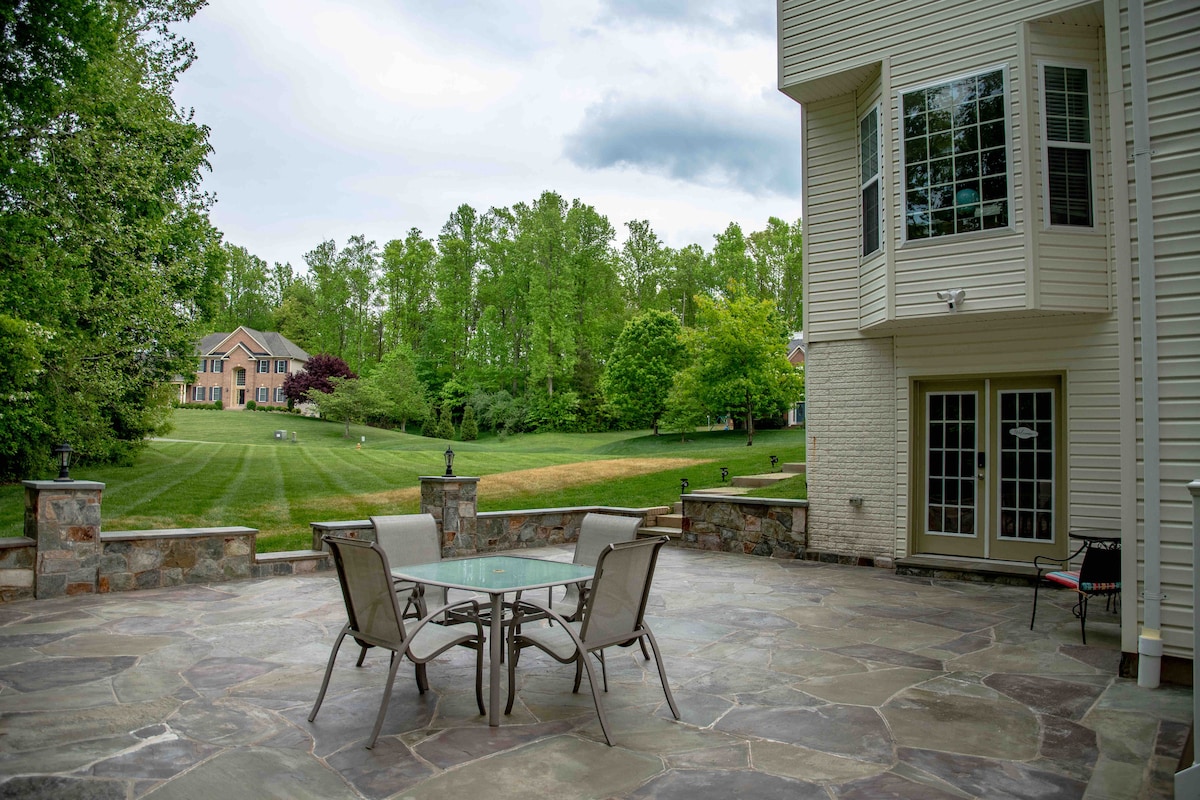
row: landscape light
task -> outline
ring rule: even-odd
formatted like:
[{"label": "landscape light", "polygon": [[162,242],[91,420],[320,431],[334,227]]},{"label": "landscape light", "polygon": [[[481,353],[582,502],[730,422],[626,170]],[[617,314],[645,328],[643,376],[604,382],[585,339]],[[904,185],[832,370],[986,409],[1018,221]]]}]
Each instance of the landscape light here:
[{"label": "landscape light", "polygon": [[682,494],[686,493],[689,483],[688,479],[686,477],[681,479],[681,486],[680,493]]},{"label": "landscape light", "polygon": [[778,462],[778,457],[774,455],[770,455],[770,460],[772,469],[774,470]]},{"label": "landscape light", "polygon": [[69,474],[69,468],[73,451],[72,447],[68,443],[64,442],[53,449],[54,454],[59,466],[59,474],[55,481],[71,481]]},{"label": "landscape light", "polygon": [[728,467],[721,467],[720,469],[722,482],[728,481],[729,469]]},{"label": "landscape light", "polygon": [[453,471],[453,463],[455,455],[454,451],[448,446],[444,454],[444,457],[446,466],[445,477],[455,477]]}]

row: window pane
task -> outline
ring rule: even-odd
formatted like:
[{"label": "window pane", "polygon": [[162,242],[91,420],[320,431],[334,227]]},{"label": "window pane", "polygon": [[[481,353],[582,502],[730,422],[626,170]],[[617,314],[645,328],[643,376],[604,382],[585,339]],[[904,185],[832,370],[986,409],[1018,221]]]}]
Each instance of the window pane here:
[{"label": "window pane", "polygon": [[880,220],[879,197],[879,181],[876,180],[864,187],[862,195],[862,221],[863,227],[862,254],[865,256],[875,252],[880,248]]}]

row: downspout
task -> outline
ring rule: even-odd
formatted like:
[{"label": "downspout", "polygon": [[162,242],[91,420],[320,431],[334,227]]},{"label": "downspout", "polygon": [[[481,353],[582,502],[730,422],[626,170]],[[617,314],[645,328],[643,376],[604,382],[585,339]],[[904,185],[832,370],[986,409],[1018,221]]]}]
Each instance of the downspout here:
[{"label": "downspout", "polygon": [[1147,689],[1159,686],[1163,645],[1161,637],[1161,497],[1158,364],[1153,202],[1151,164],[1144,8],[1143,0],[1130,0],[1128,9],[1133,133],[1136,224],[1141,333],[1141,359],[1143,410],[1143,458],[1144,602],[1142,631],[1139,637],[1138,685]]}]

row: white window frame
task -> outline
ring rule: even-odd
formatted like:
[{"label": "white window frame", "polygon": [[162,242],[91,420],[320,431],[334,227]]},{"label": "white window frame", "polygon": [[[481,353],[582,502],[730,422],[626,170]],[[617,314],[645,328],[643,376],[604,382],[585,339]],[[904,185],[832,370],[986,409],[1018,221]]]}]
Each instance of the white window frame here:
[{"label": "white window frame", "polygon": [[268,387],[261,386],[256,389],[256,402],[261,403],[269,402],[269,392]]},{"label": "white window frame", "polygon": [[[883,165],[882,161],[884,132],[882,126],[882,103],[877,103],[858,119],[859,143],[860,203],[861,226],[859,256],[864,260],[884,252],[885,247],[884,222],[884,203]],[[875,120],[875,149],[874,153],[875,171],[871,176],[864,175],[862,128],[863,122],[873,115]],[[876,248],[868,252],[865,250],[867,242],[866,237],[867,224],[865,204],[867,191],[871,184],[875,185],[877,208],[876,231],[877,239]]]},{"label": "white window frame", "polygon": [[286,397],[284,394],[284,390],[282,386],[280,386],[275,388],[274,397],[274,402],[281,403],[286,401]]},{"label": "white window frame", "polygon": [[288,364],[287,360],[275,360],[275,373],[288,373]]},{"label": "white window frame", "polygon": [[[898,142],[900,153],[900,186],[901,240],[902,246],[921,246],[945,242],[964,237],[990,236],[1013,233],[1016,229],[1014,200],[1015,186],[1015,167],[1013,157],[1012,126],[1012,112],[1013,88],[1007,63],[983,66],[973,70],[944,78],[901,88],[896,93],[896,107],[898,111]],[[949,85],[958,81],[996,71],[1001,72],[1004,87],[1003,100],[1004,149],[1005,153],[1006,195],[1007,220],[1004,226],[973,231],[912,239],[908,239],[908,193],[904,101],[904,95],[916,91]]]},{"label": "white window frame", "polygon": [[207,372],[208,360],[203,358],[200,360],[198,372],[203,373]]},{"label": "white window frame", "polygon": [[222,387],[218,386],[213,386],[210,391],[210,399],[214,402],[222,400]]},{"label": "white window frame", "polygon": [[[1096,192],[1097,124],[1097,105],[1093,82],[1093,68],[1085,64],[1055,60],[1039,60],[1036,65],[1039,83],[1038,92],[1041,142],[1041,165],[1043,220],[1043,228],[1078,232],[1095,231],[1097,212]],[[1088,88],[1089,140],[1087,144],[1055,140],[1053,148],[1085,150],[1090,154],[1089,187],[1089,209],[1091,221],[1090,225],[1076,225],[1068,223],[1052,223],[1051,218],[1051,207],[1049,161],[1049,152],[1052,145],[1049,139],[1045,71],[1047,66],[1085,71]]]},{"label": "white window frame", "polygon": [[201,386],[193,386],[193,395],[192,402],[204,402],[205,392],[205,387]]},{"label": "white window frame", "polygon": [[216,373],[223,373],[223,368],[224,362],[220,359],[213,359],[211,372]]},{"label": "white window frame", "polygon": [[256,372],[260,374],[269,373],[271,368],[270,360],[266,359],[259,359],[256,363]]}]

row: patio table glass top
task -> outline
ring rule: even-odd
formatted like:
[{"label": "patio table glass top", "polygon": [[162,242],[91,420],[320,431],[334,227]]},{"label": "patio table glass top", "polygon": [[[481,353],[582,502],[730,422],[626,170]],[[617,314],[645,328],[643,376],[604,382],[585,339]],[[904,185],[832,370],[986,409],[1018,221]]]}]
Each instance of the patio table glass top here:
[{"label": "patio table glass top", "polygon": [[594,567],[541,559],[509,556],[486,556],[451,560],[392,568],[393,576],[420,583],[494,594],[500,594],[547,587],[589,580],[594,576]]}]

